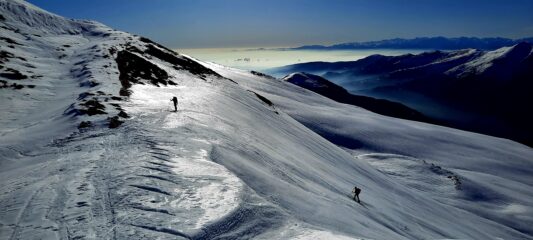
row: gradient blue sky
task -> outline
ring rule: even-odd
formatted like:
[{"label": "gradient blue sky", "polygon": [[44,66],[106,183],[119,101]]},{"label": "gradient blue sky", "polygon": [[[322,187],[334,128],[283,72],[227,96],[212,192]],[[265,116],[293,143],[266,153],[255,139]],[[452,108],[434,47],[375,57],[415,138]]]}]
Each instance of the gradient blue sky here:
[{"label": "gradient blue sky", "polygon": [[29,0],[32,4],[66,17],[97,20],[114,28],[145,36],[173,48],[240,47],[256,47],[297,46],[309,44],[328,44],[357,41],[378,40],[397,37],[408,38],[423,36],[443,36],[452,37],[463,36],[520,38],[533,36],[533,0],[344,0],[153,0]]}]

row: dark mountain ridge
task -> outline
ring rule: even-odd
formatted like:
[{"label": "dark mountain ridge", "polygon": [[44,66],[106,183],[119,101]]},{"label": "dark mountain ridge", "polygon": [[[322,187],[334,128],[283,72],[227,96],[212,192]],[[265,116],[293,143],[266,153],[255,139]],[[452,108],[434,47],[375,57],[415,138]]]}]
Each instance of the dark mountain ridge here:
[{"label": "dark mountain ridge", "polygon": [[283,80],[299,86],[312,91],[336,101],[361,107],[373,112],[388,116],[410,120],[435,123],[435,121],[425,116],[419,112],[400,103],[390,101],[382,99],[378,99],[370,97],[351,94],[345,89],[338,85],[333,83],[326,79],[316,75],[300,72],[289,75],[283,78]]},{"label": "dark mountain ridge", "polygon": [[454,50],[470,48],[482,49],[487,50],[491,50],[507,46],[511,46],[521,42],[533,43],[533,38],[512,39],[496,37],[492,38],[463,37],[449,38],[439,36],[437,37],[421,37],[410,39],[397,38],[384,40],[363,42],[355,42],[336,44],[327,46],[321,45],[307,45],[289,49],[292,50],[338,50],[361,49],[425,49]]}]

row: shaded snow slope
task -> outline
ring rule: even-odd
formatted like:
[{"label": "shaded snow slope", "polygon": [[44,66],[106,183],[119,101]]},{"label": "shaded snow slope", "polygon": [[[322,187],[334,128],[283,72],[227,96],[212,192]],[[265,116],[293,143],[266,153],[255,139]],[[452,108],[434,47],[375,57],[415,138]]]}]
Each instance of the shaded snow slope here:
[{"label": "shaded snow slope", "polygon": [[[9,84],[36,85],[19,89],[15,87],[1,88],[0,193],[0,239],[352,239],[502,238],[511,239],[531,239],[531,150],[513,142],[436,126],[384,117],[352,106],[337,103],[304,89],[266,77],[209,63],[199,63],[186,56],[174,53],[151,41],[93,23],[67,20],[51,15],[23,2],[0,0],[3,17],[1,35],[22,44],[1,48],[8,53],[3,65],[28,76],[39,75],[43,77],[18,79],[12,75],[1,75]],[[44,30],[33,29],[30,22],[15,20],[18,9],[36,18],[49,19]],[[350,192],[354,184],[363,187],[361,206],[351,199]],[[71,23],[73,32],[54,32],[53,27]],[[170,99],[173,95],[179,98],[179,110],[173,113]],[[79,24],[86,26],[79,32],[74,31]]]},{"label": "shaded snow slope", "polygon": [[452,51],[434,51],[414,55],[390,56],[375,55],[355,61],[347,62],[315,62],[295,64],[268,70],[278,77],[301,71],[322,76],[342,86],[354,94],[374,97],[401,103],[422,113],[443,125],[509,139],[533,146],[531,121],[533,121],[532,115],[527,113],[530,104],[533,100],[531,93],[533,89],[533,47],[531,43],[523,42],[491,51],[471,49]]},{"label": "shaded snow slope", "polygon": [[373,112],[384,115],[398,118],[426,122],[434,122],[433,120],[425,116],[419,112],[404,105],[396,102],[364,96],[351,94],[344,88],[331,82],[328,80],[319,76],[307,73],[299,72],[290,74],[282,78],[283,81],[289,82],[322,95],[338,102],[349,104],[361,107]]}]

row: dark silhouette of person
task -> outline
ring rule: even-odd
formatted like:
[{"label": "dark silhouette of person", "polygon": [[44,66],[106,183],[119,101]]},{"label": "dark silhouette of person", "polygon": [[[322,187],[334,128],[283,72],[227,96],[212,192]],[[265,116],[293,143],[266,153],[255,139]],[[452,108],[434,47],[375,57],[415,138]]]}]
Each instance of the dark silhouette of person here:
[{"label": "dark silhouette of person", "polygon": [[178,100],[176,96],[175,96],[169,101],[172,101],[174,105],[175,111],[176,112],[177,112],[177,108]]},{"label": "dark silhouette of person", "polygon": [[361,189],[356,186],[355,186],[352,192],[353,194],[354,192],[353,200],[358,202],[359,203],[360,203],[359,194],[361,193]]}]

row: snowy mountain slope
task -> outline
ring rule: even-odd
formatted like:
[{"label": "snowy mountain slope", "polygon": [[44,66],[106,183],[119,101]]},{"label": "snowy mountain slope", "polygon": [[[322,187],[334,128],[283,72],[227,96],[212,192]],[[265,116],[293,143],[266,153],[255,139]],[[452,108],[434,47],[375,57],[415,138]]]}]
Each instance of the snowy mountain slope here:
[{"label": "snowy mountain slope", "polygon": [[[0,73],[4,100],[10,104],[2,104],[1,109],[4,113],[2,135],[7,136],[0,141],[0,148],[19,140],[16,144],[17,148],[5,149],[8,155],[34,148],[34,141],[49,140],[50,135],[71,132],[76,126],[87,127],[94,125],[115,125],[128,116],[121,109],[122,102],[127,96],[132,83],[144,84],[151,83],[161,85],[174,84],[172,80],[177,76],[169,76],[162,68],[186,69],[190,74],[202,77],[213,73],[197,64],[180,56],[174,56],[167,60],[166,50],[146,39],[111,29],[98,23],[87,21],[72,21],[43,11],[27,3],[16,1],[1,1],[2,13],[1,31],[2,50],[2,66]],[[167,62],[167,66],[159,66],[159,58]],[[55,120],[64,122],[56,125]],[[119,79],[111,82],[107,79]],[[111,117],[118,120],[107,119]]]},{"label": "snowy mountain slope", "polygon": [[[406,69],[418,69],[425,67],[434,71],[437,70],[444,71],[461,64],[465,63],[482,55],[483,51],[471,49],[451,51],[437,51],[425,52],[418,54],[408,54],[397,56],[372,55],[356,61],[338,62],[312,62],[295,64],[267,70],[267,72],[279,77],[295,72],[301,71],[319,75],[323,75],[327,77],[336,74],[341,74],[345,76],[370,75],[376,75],[395,72],[400,72]],[[353,86],[361,89],[365,89],[365,85]]]},{"label": "snowy mountain slope", "polygon": [[[417,198],[427,197],[436,201],[433,210],[441,207],[449,210],[453,209],[461,211],[460,219],[472,214],[506,226],[498,229],[509,227],[530,235],[531,213],[530,188],[533,153],[530,148],[507,140],[426,124],[388,118],[373,114],[353,106],[336,103],[328,99],[318,97],[313,93],[275,79],[262,77],[248,72],[224,67],[210,63],[205,64],[226,77],[232,78],[242,86],[257,92],[269,99],[282,110],[322,136],[344,148],[360,161],[368,162],[393,181],[410,189],[408,195],[416,193],[422,195]],[[431,213],[424,213],[417,216],[423,216],[430,223],[442,218]],[[418,204],[408,203],[396,198],[396,207],[411,206],[415,209]],[[460,224],[480,229],[469,221],[461,221]],[[387,190],[396,192],[399,185]],[[365,186],[364,190],[373,187]],[[403,220],[408,223],[413,220]],[[369,201],[374,203],[375,199]]]},{"label": "snowy mountain slope", "polygon": [[[34,88],[2,88],[3,108],[2,157],[1,238],[172,238],[243,238],[265,233],[265,238],[330,237],[343,237],[297,220],[261,198],[223,167],[208,160],[217,137],[210,125],[228,129],[228,123],[217,124],[221,118],[212,114],[212,97],[226,104],[252,105],[259,113],[254,116],[263,119],[265,114],[275,114],[252,94],[240,89],[229,91],[236,100],[226,100],[214,81],[227,81],[212,74],[203,75],[202,71],[209,72],[185,58],[152,50],[145,40],[120,32],[107,33],[109,29],[92,29],[99,26],[89,22],[83,27],[93,30],[76,32],[77,22],[70,22],[58,17],[58,24],[49,19],[55,18],[23,2],[2,2],[3,34],[20,44],[6,51],[10,57],[5,66],[25,74],[34,73],[43,75]],[[108,123],[99,115],[111,115],[125,107],[133,119],[127,125],[114,131],[104,128]],[[165,111],[171,95],[178,95],[191,110],[175,113]],[[160,83],[161,78],[170,78],[181,85],[164,90],[154,86],[143,88],[129,83]],[[52,27],[48,30],[36,29],[16,17],[24,14],[32,16],[39,23],[39,16]],[[79,125],[91,128],[67,137],[81,120],[91,120],[93,124]],[[34,83],[31,79],[16,79],[7,77],[5,81],[11,85]],[[66,23],[72,24],[72,30],[65,34],[56,32],[55,28]],[[92,102],[85,108],[79,107],[87,96]],[[23,63],[16,62],[22,56],[35,58]],[[122,100],[130,94],[132,104],[127,106]],[[150,72],[137,72],[127,66],[139,67]],[[232,140],[236,138],[234,129],[226,138]],[[28,64],[36,65],[40,66],[29,70],[24,67]],[[188,64],[170,65],[181,60]],[[137,64],[149,58],[150,64]],[[281,232],[270,232],[284,226]],[[153,56],[141,56],[146,51]],[[237,121],[240,132],[243,123]],[[238,112],[247,114],[247,109]],[[271,139],[282,139],[277,135]]]},{"label": "snowy mountain slope", "polygon": [[[0,144],[4,154],[17,154],[37,147],[37,142],[49,140],[51,136],[70,133],[75,127],[76,122],[70,120],[76,109],[88,110],[90,105],[85,106],[81,105],[97,95],[105,95],[104,88],[112,88],[111,84],[104,86],[98,86],[100,81],[116,73],[107,70],[106,59],[107,55],[102,48],[108,42],[115,43],[111,36],[112,32],[115,36],[123,34],[96,23],[72,21],[48,13],[28,4],[17,1],[0,1],[2,12],[1,33],[3,41],[0,50],[8,57],[2,58],[2,81],[4,85],[2,91],[3,103],[1,107],[3,112],[2,125],[2,139]],[[22,76],[17,78],[4,75],[10,71],[16,72]],[[74,111],[69,115],[62,114],[69,111]],[[7,144],[17,148],[6,148]]]},{"label": "snowy mountain slope", "polygon": [[[2,77],[8,84],[36,85],[20,89],[9,87],[0,89],[2,120],[0,147],[0,239],[248,239],[355,239],[493,238],[530,239],[531,187],[531,151],[523,146],[509,141],[423,124],[383,117],[352,106],[340,104],[295,86],[245,72],[208,63],[199,64],[186,56],[175,54],[148,40],[110,29],[97,23],[66,20],[42,11],[23,1],[0,1],[3,20],[1,34],[25,45],[1,48],[11,55],[2,64],[25,75],[42,74],[39,78],[18,79]],[[365,150],[366,156],[340,148],[311,130],[321,130],[317,126],[342,131],[366,143],[358,150]],[[491,208],[478,207],[468,194],[487,189],[499,195],[481,202]],[[348,195],[354,184],[363,187],[362,205],[355,204]],[[28,22],[16,20],[20,12],[48,25],[36,30]],[[179,110],[172,113],[169,99],[176,95],[180,101]],[[393,166],[412,178],[399,178],[387,172]],[[479,179],[498,180],[496,186],[479,186]],[[369,126],[366,137],[352,130],[359,125]],[[58,33],[54,28],[66,22],[73,25]],[[458,180],[463,181],[464,191],[454,191]],[[436,132],[443,136],[428,138],[428,131]],[[420,143],[430,143],[437,148],[432,151]],[[26,63],[37,66],[28,70]],[[494,168],[498,166],[501,173],[496,174]],[[441,165],[441,170],[429,163]]]},{"label": "snowy mountain slope", "polygon": [[401,103],[439,121],[443,125],[510,139],[531,146],[533,130],[529,124],[532,120],[530,114],[524,114],[533,100],[530,93],[533,88],[533,62],[532,47],[530,43],[523,42],[509,47],[505,47],[492,51],[486,51],[470,49],[454,51],[436,51],[413,55],[391,56],[374,55],[357,61],[325,63],[320,62],[296,64],[273,69],[269,71],[279,77],[295,72],[305,72],[320,75],[344,87],[353,94],[385,99]]}]

